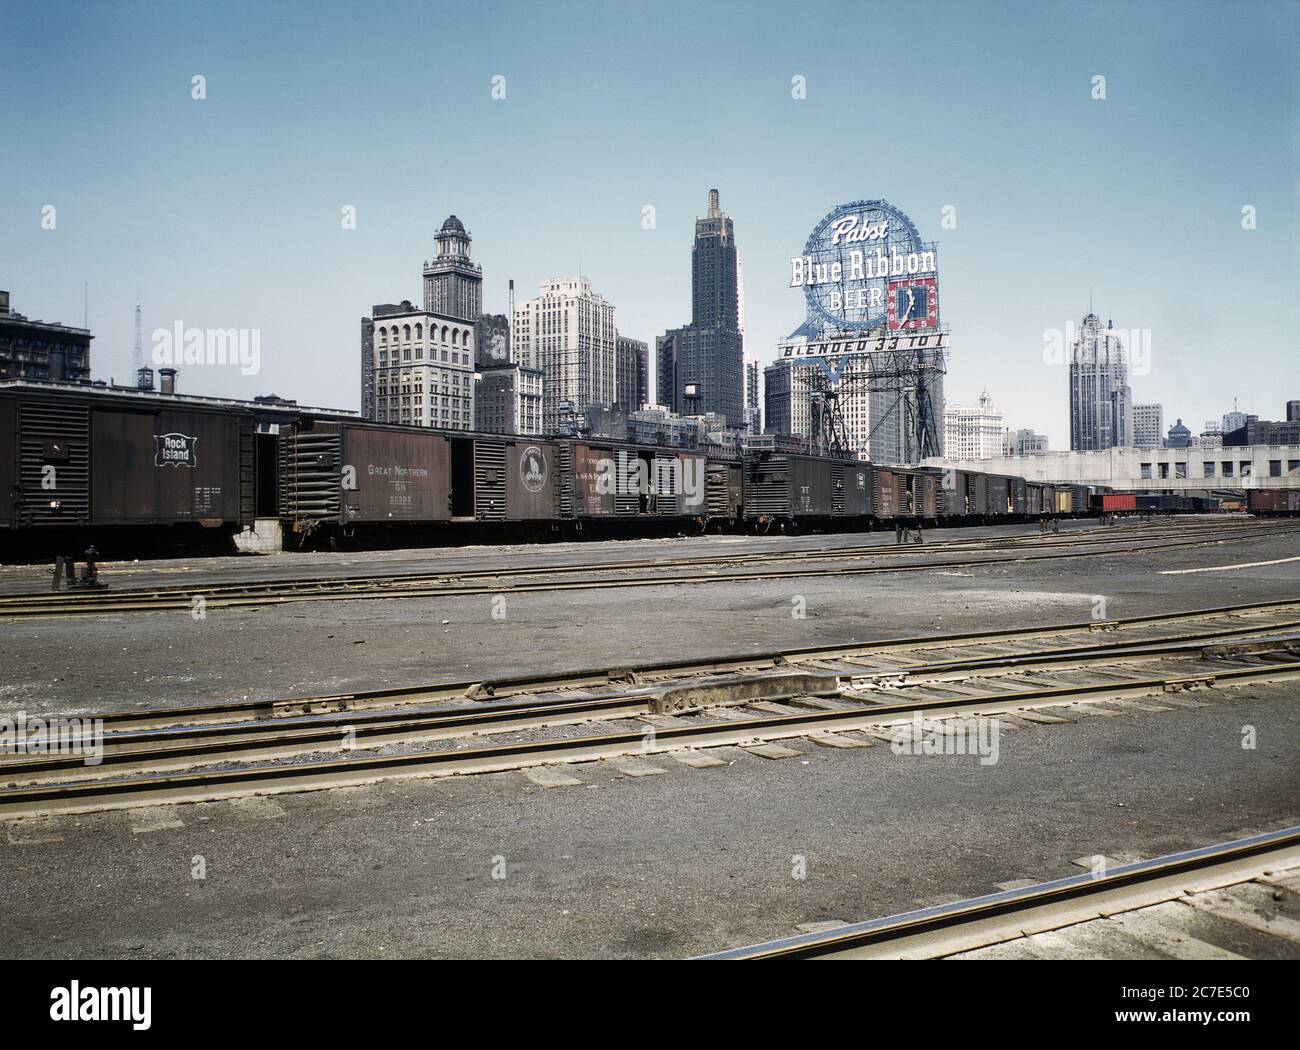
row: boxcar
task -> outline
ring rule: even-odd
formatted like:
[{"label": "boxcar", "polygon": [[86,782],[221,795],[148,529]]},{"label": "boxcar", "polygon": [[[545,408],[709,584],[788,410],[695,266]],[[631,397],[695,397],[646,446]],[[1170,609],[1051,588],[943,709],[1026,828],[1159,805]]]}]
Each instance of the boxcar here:
[{"label": "boxcar", "polygon": [[1264,515],[1291,515],[1300,514],[1300,489],[1251,489],[1246,492],[1248,509],[1253,513]]},{"label": "boxcar", "polygon": [[879,491],[872,492],[872,475],[880,473],[865,462],[785,453],[773,453],[765,450],[747,453],[744,460],[744,514],[758,521],[776,519],[867,518],[875,507],[879,517]]},{"label": "boxcar", "polygon": [[108,536],[129,526],[173,530],[180,525],[234,531],[253,520],[256,464],[252,413],[236,406],[129,391],[45,388],[38,384],[15,383],[0,390],[0,528],[34,530],[67,528],[105,530]]}]

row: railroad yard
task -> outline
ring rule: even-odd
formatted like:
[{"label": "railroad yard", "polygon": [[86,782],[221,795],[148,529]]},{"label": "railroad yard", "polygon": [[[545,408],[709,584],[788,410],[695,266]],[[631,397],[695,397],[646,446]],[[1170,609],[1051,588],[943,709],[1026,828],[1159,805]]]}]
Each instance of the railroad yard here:
[{"label": "railroad yard", "polygon": [[[895,531],[664,539],[102,563],[102,592],[51,592],[48,565],[0,566],[0,615],[7,644],[0,719],[74,719],[73,744],[92,718],[103,719],[99,752],[0,755],[0,879],[10,906],[5,945],[13,957],[685,957],[782,942],[749,954],[833,954],[866,937],[881,955],[1300,958],[1295,840],[1279,833],[1300,824],[1300,523],[1290,518],[1190,516],[1067,520],[1046,534],[1036,524],[926,530],[922,542],[898,543]],[[904,945],[851,925],[920,910],[926,923],[962,929]],[[1185,851],[1246,839],[1222,856],[1181,858]],[[996,928],[966,922],[990,909],[1013,916]]]}]

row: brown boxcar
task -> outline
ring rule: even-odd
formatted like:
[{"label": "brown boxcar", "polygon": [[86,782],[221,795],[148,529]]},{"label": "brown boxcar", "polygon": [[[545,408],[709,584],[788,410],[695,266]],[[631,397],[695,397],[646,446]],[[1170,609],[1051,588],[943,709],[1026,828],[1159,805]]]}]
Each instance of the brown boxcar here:
[{"label": "brown boxcar", "polygon": [[873,480],[875,517],[885,520],[907,515],[903,502],[905,494],[901,491],[901,487],[897,473],[892,469],[878,466],[873,468]]},{"label": "brown boxcar", "polygon": [[17,382],[0,389],[0,523],[12,528],[197,525],[237,527],[252,522],[256,465],[251,412],[241,407],[128,390]]},{"label": "brown boxcar", "polygon": [[213,527],[250,519],[254,476],[253,429],[251,418],[242,413],[171,407],[161,404],[143,404],[138,408],[92,407],[90,418],[91,454],[91,517],[95,524],[147,524],[196,522]]},{"label": "brown boxcar", "polygon": [[708,516],[712,518],[735,520],[744,514],[743,496],[742,468],[740,463],[715,460],[709,460],[706,465],[706,487]]},{"label": "brown boxcar", "polygon": [[[487,515],[496,513],[499,490],[504,490],[504,521],[554,520],[558,503],[560,447],[554,442],[510,437],[499,442],[484,438],[476,444],[476,474],[481,494],[476,505],[476,513],[481,520],[494,520]],[[500,473],[496,473],[499,461]]]},{"label": "brown boxcar", "polygon": [[1300,489],[1252,489],[1247,491],[1248,507],[1252,513],[1272,515],[1277,514],[1300,514]]},{"label": "brown boxcar", "polygon": [[279,435],[280,516],[296,523],[315,521],[342,525],[447,521],[453,516],[450,496],[451,456],[448,438],[442,433],[358,422],[308,421]]}]

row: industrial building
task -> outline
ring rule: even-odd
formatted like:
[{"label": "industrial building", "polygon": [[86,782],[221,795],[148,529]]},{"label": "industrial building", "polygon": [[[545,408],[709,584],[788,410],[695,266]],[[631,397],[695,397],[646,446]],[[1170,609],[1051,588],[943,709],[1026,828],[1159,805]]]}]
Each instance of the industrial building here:
[{"label": "industrial building", "polygon": [[1197,490],[1295,487],[1300,481],[1300,442],[1284,445],[1257,445],[1228,448],[1162,448],[1154,449],[1118,448],[1084,451],[1052,451],[1030,456],[1003,456],[978,460],[965,460],[936,457],[925,460],[925,465],[1019,476],[1029,481],[1110,486],[1118,491],[1179,492]]},{"label": "industrial building", "polygon": [[11,310],[9,291],[0,291],[0,379],[63,380],[82,380],[90,377],[89,353],[92,336],[88,329],[72,327],[57,323],[29,319]]}]

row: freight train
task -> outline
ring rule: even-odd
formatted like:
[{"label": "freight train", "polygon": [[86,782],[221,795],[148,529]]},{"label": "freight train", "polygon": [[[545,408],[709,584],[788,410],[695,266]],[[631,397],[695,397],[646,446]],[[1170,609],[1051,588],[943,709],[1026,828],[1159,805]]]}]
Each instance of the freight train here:
[{"label": "freight train", "polygon": [[744,447],[686,450],[591,438],[520,437],[389,425],[273,399],[239,402],[91,385],[19,381],[0,384],[0,554],[9,557],[34,551],[78,554],[90,543],[107,555],[154,545],[161,549],[229,550],[230,537],[268,519],[279,521],[287,546],[416,544],[496,538],[537,539],[731,529],[866,529],[901,525],[1008,522],[1097,513],[1111,494],[1092,486],[1043,484],[1016,477],[955,470],[891,467],[785,451],[770,437]]}]

